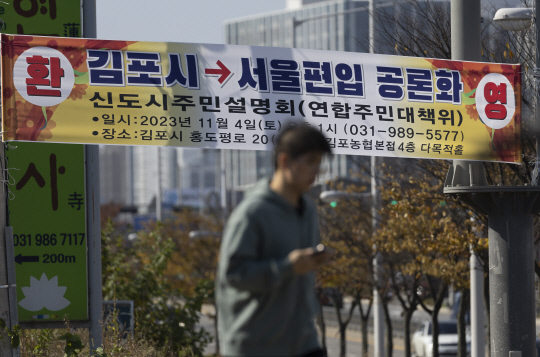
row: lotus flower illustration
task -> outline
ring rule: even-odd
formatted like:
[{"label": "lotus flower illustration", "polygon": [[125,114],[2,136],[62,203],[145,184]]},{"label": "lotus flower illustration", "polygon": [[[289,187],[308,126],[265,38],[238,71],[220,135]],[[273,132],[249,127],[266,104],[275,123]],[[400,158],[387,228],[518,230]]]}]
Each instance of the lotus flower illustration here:
[{"label": "lotus flower illustration", "polygon": [[63,297],[67,289],[65,286],[58,286],[58,275],[49,280],[44,272],[39,280],[32,276],[30,278],[30,287],[21,287],[25,298],[19,302],[19,305],[25,309],[31,311],[38,311],[44,308],[51,311],[58,311],[66,307],[70,304],[70,301]]}]

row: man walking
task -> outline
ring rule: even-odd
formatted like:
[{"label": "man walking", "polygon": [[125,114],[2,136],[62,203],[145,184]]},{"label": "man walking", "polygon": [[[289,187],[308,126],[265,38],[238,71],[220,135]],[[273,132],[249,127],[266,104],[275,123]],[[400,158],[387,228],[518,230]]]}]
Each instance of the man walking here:
[{"label": "man walking", "polygon": [[324,136],[312,126],[302,125],[286,127],[277,139],[274,150],[275,172],[272,178],[259,181],[231,215],[225,229],[220,254],[216,283],[216,293],[221,354],[225,357],[247,356],[254,357],[322,357],[327,355],[321,348],[314,320],[318,310],[318,304],[315,294],[315,282],[314,271],[326,261],[328,253],[320,253],[315,248],[319,242],[319,232],[316,207],[305,195],[318,174],[323,155],[332,152]]}]

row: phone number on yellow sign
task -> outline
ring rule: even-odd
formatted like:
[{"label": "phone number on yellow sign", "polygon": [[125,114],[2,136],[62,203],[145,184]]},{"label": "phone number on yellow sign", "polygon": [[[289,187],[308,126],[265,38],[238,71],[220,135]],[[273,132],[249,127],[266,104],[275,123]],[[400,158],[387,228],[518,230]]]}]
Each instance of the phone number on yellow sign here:
[{"label": "phone number on yellow sign", "polygon": [[39,234],[14,234],[14,246],[22,246],[20,247],[29,246],[45,246],[68,245],[83,245],[85,240],[85,233],[50,233],[52,234],[44,233]]}]

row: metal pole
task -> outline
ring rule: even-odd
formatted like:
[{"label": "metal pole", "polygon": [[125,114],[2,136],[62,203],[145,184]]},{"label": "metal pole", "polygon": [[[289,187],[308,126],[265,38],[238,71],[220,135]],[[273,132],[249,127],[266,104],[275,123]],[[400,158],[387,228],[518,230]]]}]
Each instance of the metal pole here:
[{"label": "metal pole", "polygon": [[[373,293],[374,299],[373,304],[374,326],[374,355],[377,356],[384,357],[385,353],[384,334],[385,330],[384,319],[384,312],[382,298],[379,291],[380,284],[382,277],[382,273],[381,269],[382,263],[382,258],[380,252],[379,254],[374,246],[375,254],[373,259],[374,281],[374,286]],[[374,156],[371,157],[371,174],[372,222],[373,235],[375,233],[380,219],[379,214],[380,202],[379,198],[378,185],[376,170],[377,158]]]},{"label": "metal pole", "polygon": [[369,0],[369,5],[368,5],[370,17],[369,18],[369,53],[376,53],[375,47],[376,43],[375,38],[376,31],[375,24],[376,9],[377,3],[376,5],[377,0]]},{"label": "metal pole", "polygon": [[135,200],[135,168],[134,151],[134,147],[127,147],[128,153],[128,171],[129,193],[129,197],[128,201],[131,206],[135,206],[136,205]]},{"label": "metal pole", "polygon": [[156,218],[157,222],[162,220],[162,197],[161,174],[161,169],[162,165],[161,160],[161,147],[156,147],[157,154],[156,161],[157,168],[156,173],[157,171],[156,188]]},{"label": "metal pole", "polygon": [[82,0],[83,8],[83,36],[86,38],[97,38],[96,7],[96,0]]},{"label": "metal pole", "polygon": [[[481,13],[480,0],[451,0],[451,51],[453,60],[481,61]],[[484,357],[485,352],[484,310],[482,296],[482,276],[478,276],[481,272],[478,267],[478,257],[472,253],[470,260],[471,284],[471,347],[472,357]],[[464,186],[487,185],[482,163],[454,160],[452,186]]]},{"label": "metal pole", "polygon": [[222,215],[223,223],[225,226],[225,222],[227,215],[227,199],[226,176],[226,159],[225,150],[221,148],[220,153],[220,179],[221,193],[220,197],[221,199]]},{"label": "metal pole", "polygon": [[102,317],[102,278],[101,255],[101,233],[100,210],[99,179],[99,147],[96,145],[85,145],[86,189],[87,223],[88,249],[88,271],[89,293],[89,305],[90,327],[89,331],[90,339],[90,349],[94,351],[103,345],[103,339],[101,323]]},{"label": "metal pole", "polygon": [[205,205],[206,203],[204,190],[205,186],[205,180],[204,182],[205,172],[205,162],[204,157],[205,153],[205,149],[201,149],[200,148],[199,153],[201,155],[199,163],[198,173],[199,181],[199,185],[198,189],[199,193],[199,214],[201,217],[204,213]]},{"label": "metal pole", "polygon": [[[102,315],[102,279],[101,256],[101,235],[99,181],[99,149],[98,145],[85,145],[86,198],[87,214],[88,270],[89,292],[89,307],[90,325],[89,334],[91,351],[95,351],[99,347],[103,346],[103,337],[101,325]],[[96,0],[83,0],[83,36],[86,38],[97,38],[96,12]]]},{"label": "metal pole", "polygon": [[[481,21],[480,0],[451,0],[451,51],[453,60],[464,61],[481,61]],[[454,160],[453,181],[454,186],[463,186],[486,185],[485,175],[483,171],[483,164],[480,162],[473,162],[461,160]]]},{"label": "metal pole", "polygon": [[[381,276],[381,258],[380,254],[376,252],[373,261],[374,276],[375,282],[373,291],[374,301],[373,309],[374,321],[374,355],[378,357],[384,357],[385,353],[384,332],[385,334],[384,317],[384,312],[382,299],[379,293],[378,287]],[[379,201],[378,182],[376,173],[377,157],[371,156],[371,186],[372,208],[372,227],[374,233],[378,225],[379,219],[378,213],[379,211]],[[370,53],[375,53],[376,39],[375,40],[376,30],[375,22],[376,20],[376,0],[369,0],[369,49]]]},{"label": "metal pole", "polygon": [[231,153],[231,169],[232,173],[231,188],[232,197],[231,198],[231,209],[236,207],[238,200],[237,195],[237,191],[239,184],[240,180],[239,176],[239,172],[241,169],[239,159],[239,150],[233,150]]},{"label": "metal pole", "polygon": [[445,187],[445,193],[455,195],[471,205],[477,210],[488,215],[489,239],[489,261],[490,323],[491,329],[490,333],[491,355],[503,357],[512,356],[535,356],[535,337],[536,333],[534,279],[534,215],[540,211],[540,186],[486,186],[484,187]]},{"label": "metal pole", "polygon": [[483,295],[483,277],[484,271],[477,255],[471,250],[470,264],[471,294],[470,304],[472,308],[471,311],[471,357],[485,357],[485,321]]},{"label": "metal pole", "polygon": [[494,356],[507,356],[511,353],[521,352],[525,356],[536,356],[535,341],[536,324],[535,317],[534,272],[534,246],[533,242],[534,230],[534,216],[526,209],[532,205],[534,199],[527,195],[508,192],[496,201],[500,209],[488,215],[489,233],[490,293],[491,348]]},{"label": "metal pole", "polygon": [[480,0],[451,0],[451,31],[452,41],[451,45],[452,59],[457,60],[462,60],[477,61],[481,60],[481,21]]},{"label": "metal pole", "polygon": [[295,17],[292,17],[291,20],[291,48],[296,48],[296,27],[302,22],[298,22]]},{"label": "metal pole", "polygon": [[99,147],[96,145],[85,145],[86,187],[87,222],[88,250],[89,309],[90,323],[89,335],[90,337],[90,350],[94,351],[103,345],[103,339],[101,323],[102,317],[102,282],[101,249],[100,200],[99,189]]}]

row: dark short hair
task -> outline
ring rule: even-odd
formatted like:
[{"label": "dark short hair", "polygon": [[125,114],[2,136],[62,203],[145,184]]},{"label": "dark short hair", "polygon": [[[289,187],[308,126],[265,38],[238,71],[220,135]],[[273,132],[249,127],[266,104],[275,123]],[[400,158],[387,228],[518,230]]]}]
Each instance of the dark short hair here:
[{"label": "dark short hair", "polygon": [[296,159],[302,155],[311,152],[319,152],[323,154],[331,154],[331,148],[324,135],[317,129],[309,125],[305,124],[290,123],[285,125],[285,129],[281,131],[276,140],[274,148],[274,164],[277,169],[277,158],[280,153],[285,152],[291,159]]}]

